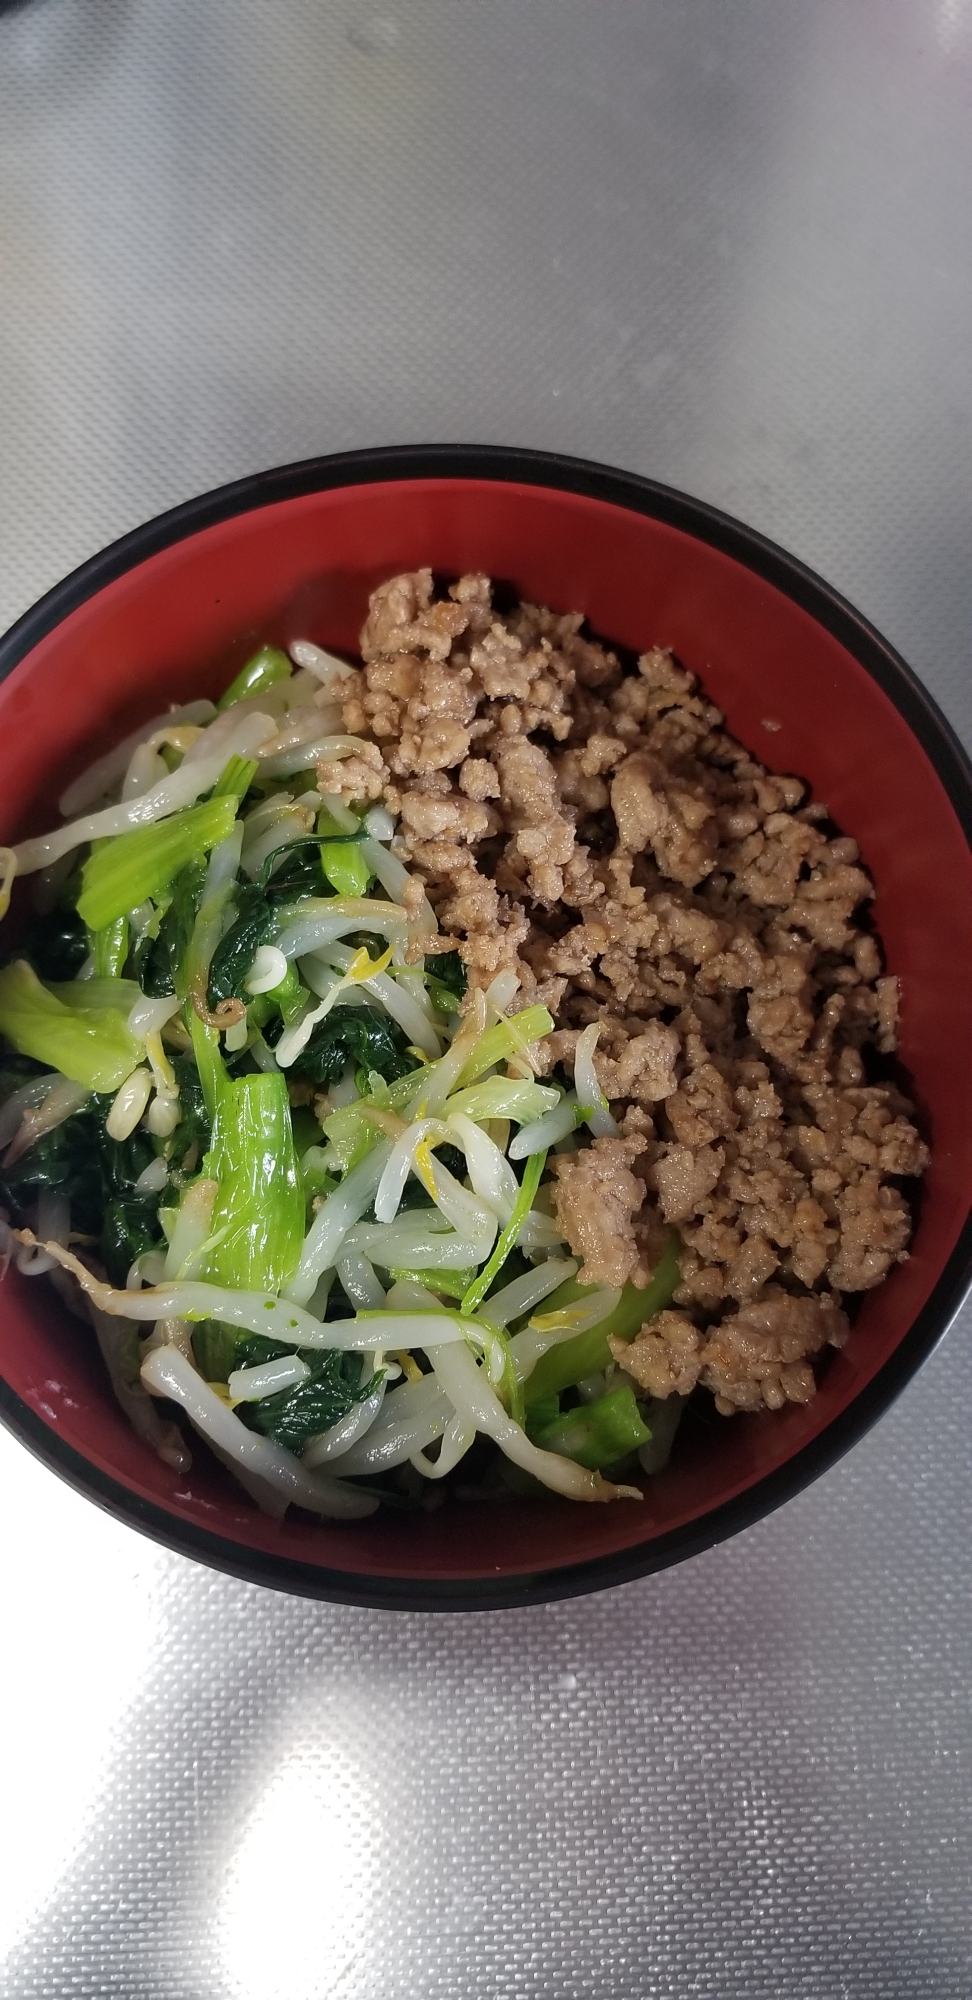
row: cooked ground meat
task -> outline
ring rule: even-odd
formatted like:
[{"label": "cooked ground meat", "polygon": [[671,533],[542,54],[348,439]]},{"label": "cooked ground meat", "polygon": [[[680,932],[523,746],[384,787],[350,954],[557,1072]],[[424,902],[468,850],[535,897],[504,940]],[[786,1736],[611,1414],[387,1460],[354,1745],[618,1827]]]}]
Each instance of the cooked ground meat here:
[{"label": "cooked ground meat", "polygon": [[928,1158],[906,1098],[867,1058],[895,1050],[899,983],[882,974],[881,947],[863,915],[874,891],[853,840],[835,832],[799,778],[771,773],[725,730],[723,717],[667,650],[652,648],[628,672],[610,649],[581,635],[582,617],[522,604],[506,617],[493,612],[488,578],[468,575],[436,598],[430,570],[391,579],[373,594],[361,642],[364,665],[345,692],[344,728],[370,740],[339,772],[343,792],[382,800],[400,818],[395,850],[423,884],[444,932],[458,943],[472,987],[514,967],[525,995],[550,1007],[558,1029],[538,1051],[543,1069],[571,1059],[579,1031],[600,1023],[595,1069],[622,1132],[554,1158],[556,1214],[587,1282],[648,1284],[667,1223],[677,1227],[684,1247],[677,1310],[659,1314],[632,1344],[614,1342],[615,1361],[653,1398],[707,1386],[724,1413],[806,1401],[814,1392],[811,1356],[849,1331],[840,1295],[871,1289],[906,1254],[912,1218],[898,1179],[920,1175]]}]

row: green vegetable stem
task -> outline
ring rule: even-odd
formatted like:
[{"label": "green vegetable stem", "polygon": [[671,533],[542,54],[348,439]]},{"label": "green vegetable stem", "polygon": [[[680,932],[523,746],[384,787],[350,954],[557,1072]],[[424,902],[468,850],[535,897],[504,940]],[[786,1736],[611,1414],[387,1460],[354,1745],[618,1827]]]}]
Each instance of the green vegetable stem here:
[{"label": "green vegetable stem", "polygon": [[81,919],[92,931],[102,930],[150,898],[159,897],[190,862],[199,859],[228,835],[237,815],[236,795],[215,798],[114,838],[94,850],[83,867],[83,884],[77,907]]},{"label": "green vegetable stem", "polygon": [[[620,1302],[610,1317],[542,1355],[523,1387],[527,1409],[543,1397],[559,1392],[605,1369],[612,1360],[609,1337],[632,1340],[647,1321],[669,1304],[679,1281],[679,1238],[672,1232],[650,1284],[642,1289],[626,1284]],[[543,1313],[554,1312],[590,1295],[590,1289],[570,1279],[544,1303]]]},{"label": "green vegetable stem", "polygon": [[642,1420],[632,1388],[624,1386],[557,1416],[536,1428],[530,1423],[529,1432],[533,1441],[540,1447],[570,1458],[592,1470],[601,1470],[616,1463],[650,1441],[651,1434]]},{"label": "green vegetable stem", "polygon": [[246,663],[227,688],[217,704],[218,711],[223,711],[238,701],[258,695],[270,687],[290,677],[292,673],[291,660],[282,649],[265,644]]}]

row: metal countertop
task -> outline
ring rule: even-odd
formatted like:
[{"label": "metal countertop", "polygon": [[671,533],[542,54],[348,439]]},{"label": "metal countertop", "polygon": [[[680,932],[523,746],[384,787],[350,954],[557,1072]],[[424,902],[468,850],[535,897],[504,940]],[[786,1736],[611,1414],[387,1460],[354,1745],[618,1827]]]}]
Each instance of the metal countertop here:
[{"label": "metal countertop", "polygon": [[[164,507],[251,469],[357,445],[454,439],[526,443],[622,464],[702,495],[772,535],[843,590],[898,646],[972,743],[972,203],[971,0],[489,0],[323,0],[37,0],[0,15],[0,628],[86,555]],[[364,1613],[275,1597],[167,1555],[78,1499],[0,1433],[2,1636],[0,1640],[0,1992],[5,2000],[582,2000],[967,2000],[972,1991],[972,1610],[969,1503],[972,1314],[967,1311],[889,1417],[816,1487],[737,1540],[663,1576],[576,1603],[468,1619]]]}]

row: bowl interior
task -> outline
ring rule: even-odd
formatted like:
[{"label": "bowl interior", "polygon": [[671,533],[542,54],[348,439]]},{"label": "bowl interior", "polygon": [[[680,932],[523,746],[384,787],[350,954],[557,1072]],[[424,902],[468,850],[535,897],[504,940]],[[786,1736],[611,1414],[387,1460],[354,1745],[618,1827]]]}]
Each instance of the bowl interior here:
[{"label": "bowl interior", "polygon": [[585,612],[596,633],[635,650],[669,644],[726,712],[731,730],[773,769],[806,776],[841,828],[857,839],[877,885],[876,923],[904,988],[901,1051],[933,1149],[911,1256],[863,1305],[848,1347],[833,1358],[810,1406],[700,1426],[639,1505],[583,1508],[553,1501],[453,1505],[420,1517],[379,1516],[355,1526],[266,1521],[201,1448],[180,1478],[138,1443],[111,1397],[94,1344],[45,1287],[8,1275],[0,1320],[0,1375],[47,1432],[94,1467],[106,1497],[159,1531],[159,1508],[220,1560],[245,1562],[248,1549],[350,1577],[489,1582],[584,1564],[658,1544],[762,1484],[768,1500],[775,1476],[859,1402],[927,1306],[972,1208],[972,864],[960,823],[931,761],[890,698],[847,648],[781,589],[718,548],[657,518],[577,493],[489,479],[422,478],[318,491],[239,514],[163,549],[87,599],[39,643],[0,688],[0,839],[51,824],[60,784],[139,720],[171,701],[218,690],[258,642],[307,636],[325,645],[354,651],[370,588],[389,573],[427,563],[446,575],[481,568],[533,600]]}]

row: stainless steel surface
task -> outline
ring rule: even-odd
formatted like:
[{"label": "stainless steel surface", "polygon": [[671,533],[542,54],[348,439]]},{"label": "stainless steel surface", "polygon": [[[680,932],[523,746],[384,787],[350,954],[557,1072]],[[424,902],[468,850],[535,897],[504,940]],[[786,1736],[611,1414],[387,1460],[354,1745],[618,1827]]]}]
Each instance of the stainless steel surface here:
[{"label": "stainless steel surface", "polygon": [[[0,625],[104,542],[179,499],[256,467],[355,444],[451,438],[527,442],[623,463],[722,503],[825,572],[897,643],[971,741],[972,7],[967,0],[733,0],[386,0],[382,10],[354,0],[38,0],[0,16]],[[0,1992],[11,2000],[110,1995],[125,2000],[454,2000],[686,2000],[967,2000],[972,1992],[969,1443],[969,1312],[879,1429],[815,1488],[739,1540],[662,1577],[581,1603],[478,1618],[398,1618],[277,1599],[164,1554],[77,1499],[1,1434]]]}]

